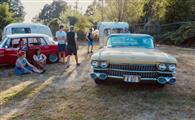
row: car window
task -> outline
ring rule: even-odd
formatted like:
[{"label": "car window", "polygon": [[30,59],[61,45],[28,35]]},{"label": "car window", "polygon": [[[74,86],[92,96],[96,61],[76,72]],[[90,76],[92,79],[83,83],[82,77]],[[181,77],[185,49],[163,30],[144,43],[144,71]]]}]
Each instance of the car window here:
[{"label": "car window", "polygon": [[40,37],[35,37],[37,38],[28,38],[28,42],[29,46],[43,46],[47,45],[47,44],[44,38]]},{"label": "car window", "polygon": [[112,36],[108,38],[107,46],[108,45],[110,47],[123,47],[121,46],[126,47],[140,47],[147,48],[151,48],[155,47],[153,45],[153,39],[150,37],[140,37],[124,36]]},{"label": "car window", "polygon": [[26,28],[20,27],[22,28],[12,28],[12,34],[20,34],[25,33],[23,34],[31,33],[31,29],[30,28]]},{"label": "car window", "polygon": [[27,44],[27,39],[25,38],[12,38],[10,44],[9,43],[9,48],[19,48],[20,46],[21,45],[26,46]]}]

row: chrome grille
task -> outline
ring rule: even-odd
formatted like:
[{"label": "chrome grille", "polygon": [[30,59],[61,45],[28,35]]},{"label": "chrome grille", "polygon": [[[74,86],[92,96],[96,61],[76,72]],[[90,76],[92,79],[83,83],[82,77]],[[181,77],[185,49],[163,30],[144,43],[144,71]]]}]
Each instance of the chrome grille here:
[{"label": "chrome grille", "polygon": [[127,70],[142,71],[156,71],[157,69],[156,65],[154,64],[150,65],[142,64],[110,64],[109,67],[110,68],[114,69]]},{"label": "chrome grille", "polygon": [[153,78],[164,77],[173,76],[170,74],[164,74],[156,72],[157,70],[158,72],[158,69],[156,65],[154,64],[150,65],[140,64],[142,65],[138,64],[126,64],[128,65],[122,64],[110,64],[107,70],[103,70],[99,69],[100,70],[95,70],[94,72],[102,73],[106,73],[107,75],[116,76],[121,76],[123,77],[125,75],[138,75],[142,77],[140,78]]}]

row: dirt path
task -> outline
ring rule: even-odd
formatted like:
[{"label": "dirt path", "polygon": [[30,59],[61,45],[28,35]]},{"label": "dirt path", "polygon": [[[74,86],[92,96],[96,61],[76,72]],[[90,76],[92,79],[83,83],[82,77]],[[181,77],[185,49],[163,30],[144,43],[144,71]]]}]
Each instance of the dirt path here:
[{"label": "dirt path", "polygon": [[160,49],[174,55],[178,59],[179,63],[178,65],[177,84],[174,86],[167,85],[165,88],[161,89],[155,87],[151,84],[137,84],[139,85],[126,84],[117,81],[109,82],[104,85],[98,86],[89,78],[90,66],[90,55],[86,55],[86,47],[81,47],[79,54],[80,58],[81,66],[75,68],[74,59],[70,68],[66,70],[62,64],[57,64],[49,65],[47,73],[43,75],[34,74],[33,76],[29,75],[21,77],[15,77],[10,70],[6,70],[8,75],[0,79],[0,103],[1,107],[0,116],[1,120],[15,119],[18,120],[65,120],[124,120],[166,120],[170,119],[179,120],[195,120],[195,49],[187,49],[165,46],[160,46]]}]

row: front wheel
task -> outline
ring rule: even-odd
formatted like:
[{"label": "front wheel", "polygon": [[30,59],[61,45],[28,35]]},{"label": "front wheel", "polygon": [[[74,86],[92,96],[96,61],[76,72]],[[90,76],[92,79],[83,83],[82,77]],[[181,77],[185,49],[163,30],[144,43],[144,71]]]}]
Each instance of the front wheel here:
[{"label": "front wheel", "polygon": [[98,79],[96,79],[94,80],[96,84],[103,84],[105,81]]},{"label": "front wheel", "polygon": [[160,88],[164,88],[165,86],[165,84],[161,84],[157,82],[156,81],[155,85]]},{"label": "front wheel", "polygon": [[48,62],[51,63],[57,63],[59,59],[58,55],[56,54],[52,54],[48,55]]}]

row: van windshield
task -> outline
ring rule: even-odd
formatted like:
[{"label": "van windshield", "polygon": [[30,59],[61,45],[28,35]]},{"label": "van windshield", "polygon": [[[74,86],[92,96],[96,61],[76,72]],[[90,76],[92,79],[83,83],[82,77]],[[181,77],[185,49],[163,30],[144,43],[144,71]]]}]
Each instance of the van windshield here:
[{"label": "van windshield", "polygon": [[19,27],[21,28],[12,28],[12,34],[24,34],[31,33],[31,29],[29,28],[25,28]]}]

